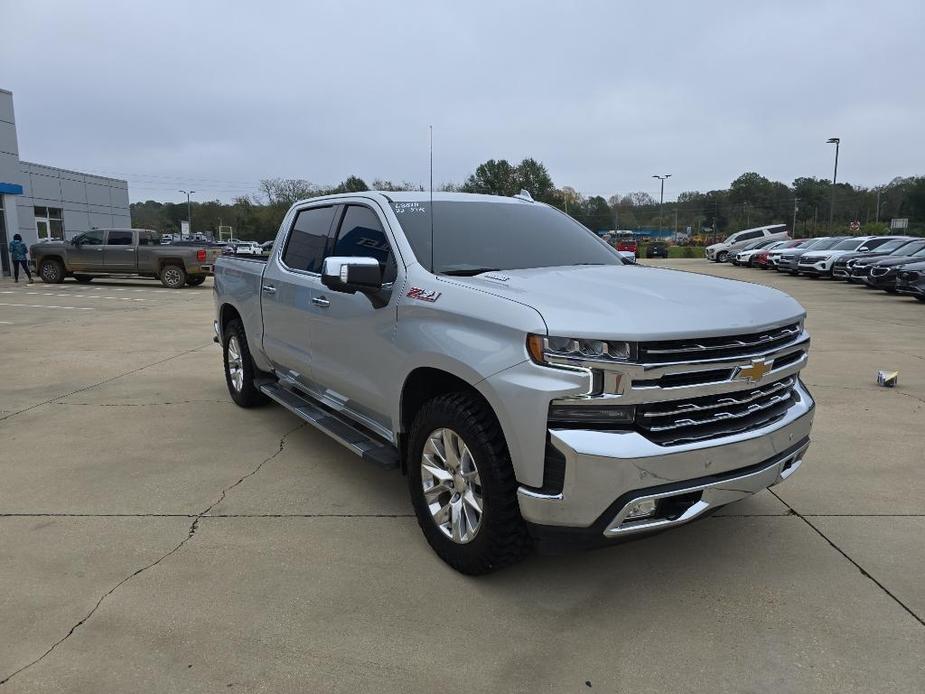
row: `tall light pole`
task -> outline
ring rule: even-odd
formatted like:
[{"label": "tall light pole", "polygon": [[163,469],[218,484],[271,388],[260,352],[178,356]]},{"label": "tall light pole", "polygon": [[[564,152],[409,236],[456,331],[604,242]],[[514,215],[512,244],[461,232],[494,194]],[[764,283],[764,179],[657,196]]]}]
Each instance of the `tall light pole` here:
[{"label": "tall light pole", "polygon": [[661,230],[662,216],[662,209],[664,193],[664,186],[665,180],[671,176],[671,174],[667,174],[663,175],[653,175],[652,177],[659,179],[661,183],[661,188],[659,206],[659,230]]},{"label": "tall light pole", "polygon": [[[190,196],[197,191],[192,190],[188,191],[182,190],[178,190],[187,196],[188,217],[189,233],[191,238],[193,234],[191,214],[191,205]],[[182,233],[181,238],[182,240]]]},{"label": "tall light pole", "polygon": [[838,153],[839,155],[840,138],[836,137],[832,137],[827,140],[827,144],[836,144],[835,154],[834,171],[833,176],[831,202],[830,207],[829,232],[831,233],[833,224],[835,197],[837,177]]}]

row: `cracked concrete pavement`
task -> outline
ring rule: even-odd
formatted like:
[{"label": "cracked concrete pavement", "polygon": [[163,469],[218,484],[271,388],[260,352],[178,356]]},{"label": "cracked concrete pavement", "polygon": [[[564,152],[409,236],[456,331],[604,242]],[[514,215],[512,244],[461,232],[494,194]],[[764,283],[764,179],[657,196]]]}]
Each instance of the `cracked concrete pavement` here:
[{"label": "cracked concrete pavement", "polygon": [[[0,307],[0,349],[6,357],[0,397],[0,692],[399,691],[502,691],[919,692],[925,690],[925,471],[925,305],[857,288],[693,261],[669,261],[669,266],[766,283],[790,292],[808,308],[814,355],[804,375],[819,404],[813,445],[801,471],[786,483],[689,526],[642,542],[566,557],[536,557],[497,575],[472,580],[454,573],[433,556],[417,529],[401,475],[370,466],[277,407],[241,411],[227,397],[217,347],[211,344],[211,284],[174,293],[145,282],[112,281],[36,287],[8,302],[34,305]],[[901,385],[892,391],[874,384],[877,368],[899,368]],[[3,289],[25,289],[0,280]]]}]

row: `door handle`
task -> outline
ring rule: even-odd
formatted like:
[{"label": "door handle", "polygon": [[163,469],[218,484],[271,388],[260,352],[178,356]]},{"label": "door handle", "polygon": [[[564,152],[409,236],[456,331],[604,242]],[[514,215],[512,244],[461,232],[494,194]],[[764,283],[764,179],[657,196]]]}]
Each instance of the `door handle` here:
[{"label": "door handle", "polygon": [[127,248],[126,251],[129,252],[133,252],[136,250],[133,248]]},{"label": "door handle", "polygon": [[323,296],[320,297],[312,297],[311,302],[315,305],[324,308],[330,307],[330,300]]},{"label": "door handle", "polygon": [[264,292],[271,295],[276,293],[276,289],[274,286],[270,285],[263,285],[262,288],[263,292]]}]

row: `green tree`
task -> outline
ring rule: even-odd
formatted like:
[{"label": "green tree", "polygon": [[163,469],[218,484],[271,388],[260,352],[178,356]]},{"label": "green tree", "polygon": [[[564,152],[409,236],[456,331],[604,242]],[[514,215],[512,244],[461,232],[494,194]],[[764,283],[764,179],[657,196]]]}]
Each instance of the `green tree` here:
[{"label": "green tree", "polygon": [[531,158],[525,158],[514,170],[514,185],[518,193],[521,189],[528,191],[535,200],[548,201],[551,197],[554,190],[554,184],[545,166],[541,163]]},{"label": "green tree", "polygon": [[468,177],[462,188],[463,192],[510,196],[516,194],[516,175],[515,168],[505,159],[498,160],[490,159],[477,167],[474,173]]}]

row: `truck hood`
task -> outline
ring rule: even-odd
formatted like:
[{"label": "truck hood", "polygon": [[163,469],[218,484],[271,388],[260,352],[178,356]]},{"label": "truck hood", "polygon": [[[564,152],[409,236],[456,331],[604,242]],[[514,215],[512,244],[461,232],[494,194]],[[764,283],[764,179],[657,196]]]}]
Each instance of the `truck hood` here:
[{"label": "truck hood", "polygon": [[785,293],[759,285],[687,272],[630,265],[539,268],[488,273],[470,278],[452,278],[476,288],[532,307],[540,313],[553,336],[623,339],[631,341],[677,339],[755,332],[800,319],[805,313],[799,303]]}]

